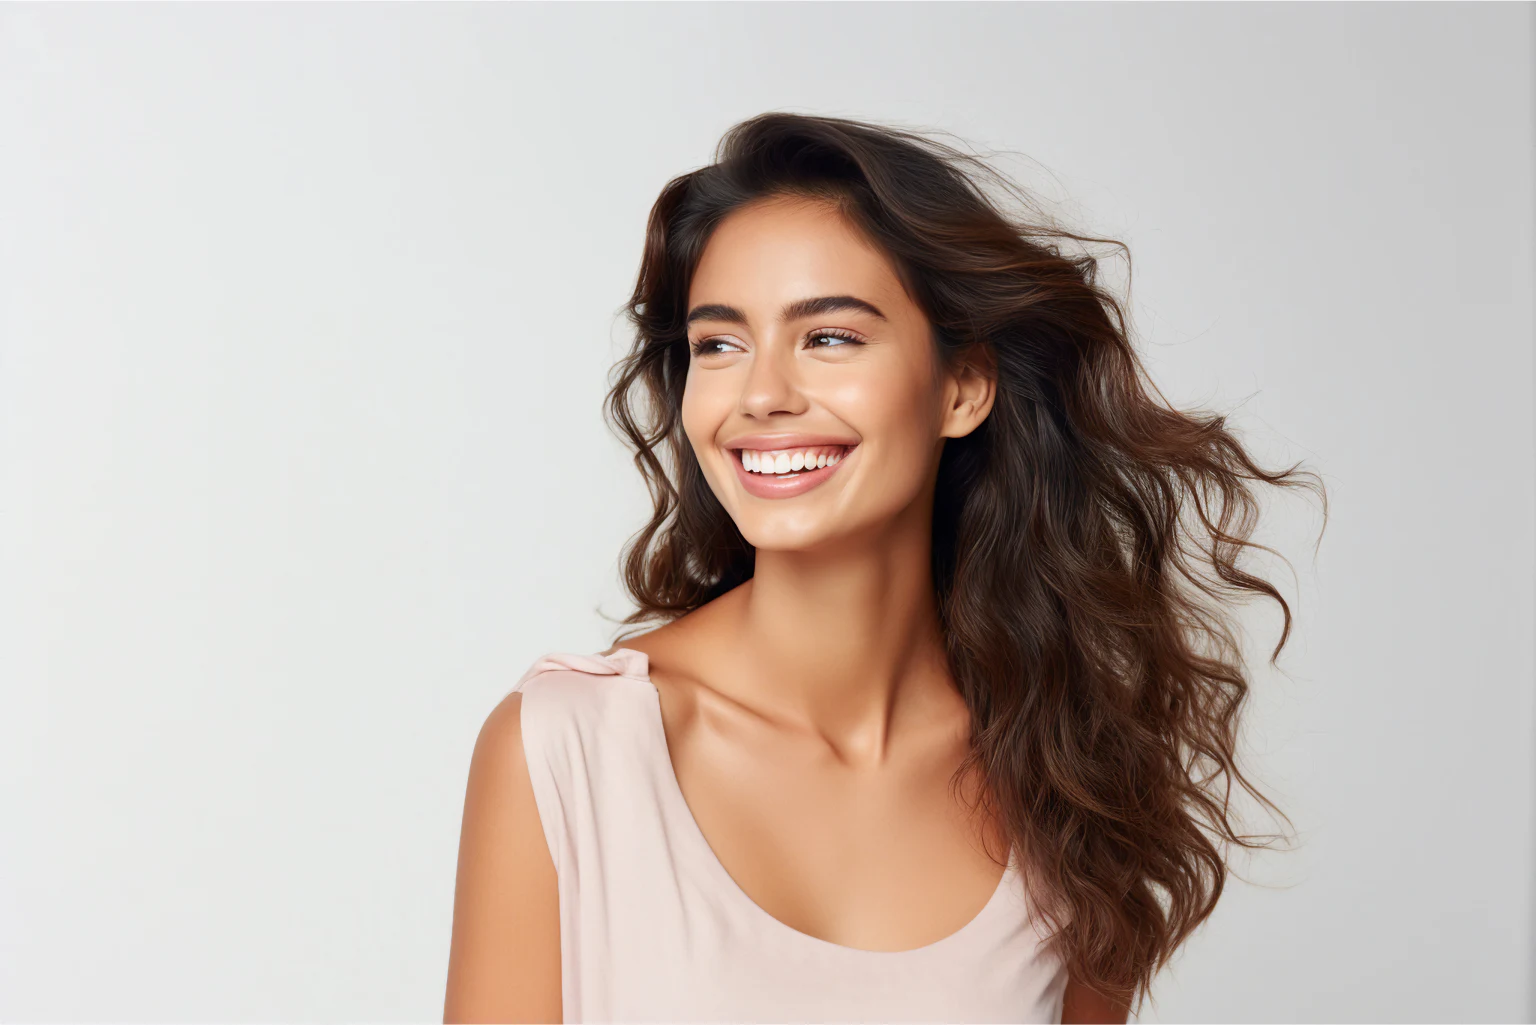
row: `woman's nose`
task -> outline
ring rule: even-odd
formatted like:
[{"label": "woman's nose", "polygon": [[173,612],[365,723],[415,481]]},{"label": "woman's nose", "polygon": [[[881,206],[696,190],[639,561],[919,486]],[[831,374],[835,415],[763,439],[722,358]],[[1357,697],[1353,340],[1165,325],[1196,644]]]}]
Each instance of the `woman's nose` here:
[{"label": "woman's nose", "polygon": [[765,418],[775,413],[803,413],[807,406],[793,362],[793,353],[785,351],[786,347],[770,345],[761,348],[753,354],[743,385],[740,401],[740,410],[744,415]]}]

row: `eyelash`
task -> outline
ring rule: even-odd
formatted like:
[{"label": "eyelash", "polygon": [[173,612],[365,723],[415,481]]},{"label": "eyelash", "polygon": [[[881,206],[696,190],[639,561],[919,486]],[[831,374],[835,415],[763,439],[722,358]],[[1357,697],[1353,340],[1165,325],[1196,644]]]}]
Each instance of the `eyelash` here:
[{"label": "eyelash", "polygon": [[[822,329],[814,332],[807,336],[807,341],[819,338],[828,337],[838,338],[845,343],[857,345],[865,344],[862,339],[850,332],[839,329]],[[705,338],[691,344],[690,348],[693,355],[697,356],[708,354],[706,350],[712,344],[722,339],[715,338]],[[836,346],[821,346],[828,348]]]}]

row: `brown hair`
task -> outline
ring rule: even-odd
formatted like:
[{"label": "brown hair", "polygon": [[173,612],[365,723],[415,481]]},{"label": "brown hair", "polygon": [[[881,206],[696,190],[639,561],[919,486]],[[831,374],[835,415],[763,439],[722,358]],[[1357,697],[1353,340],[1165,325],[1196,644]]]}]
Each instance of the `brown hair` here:
[{"label": "brown hair", "polygon": [[1231,803],[1233,782],[1279,813],[1236,766],[1237,716],[1249,690],[1238,641],[1219,599],[1261,594],[1279,603],[1285,621],[1272,663],[1291,634],[1291,610],[1276,588],[1236,564],[1251,540],[1259,509],[1249,482],[1307,488],[1328,499],[1316,473],[1261,469],[1218,414],[1174,410],[1151,383],[1131,343],[1121,302],[1097,280],[1098,259],[1064,252],[1063,242],[1122,244],[1011,216],[986,190],[990,184],[1031,206],[1027,195],[980,159],[916,133],[866,122],[774,112],[739,123],[723,137],[714,163],[669,181],[651,210],[637,284],[625,310],[637,331],[633,348],[615,369],[604,412],[631,447],[653,497],[654,515],[624,548],[622,577],[638,608],[624,624],[671,619],[699,607],[753,576],[754,553],[710,489],[680,427],[680,407],[689,360],[685,319],[690,279],[712,231],[728,213],[753,200],[787,194],[828,199],[890,257],[909,293],[931,321],[935,344],[947,367],[983,355],[999,378],[994,407],[977,431],[944,444],[935,499],[931,564],[949,667],[971,713],[970,751],[954,782],[979,769],[987,782],[983,796],[1029,862],[1030,895],[1072,977],[1120,1003],[1141,1002],[1154,974],[1215,907],[1228,871],[1223,845],[1266,846],[1261,838],[1241,833]]}]

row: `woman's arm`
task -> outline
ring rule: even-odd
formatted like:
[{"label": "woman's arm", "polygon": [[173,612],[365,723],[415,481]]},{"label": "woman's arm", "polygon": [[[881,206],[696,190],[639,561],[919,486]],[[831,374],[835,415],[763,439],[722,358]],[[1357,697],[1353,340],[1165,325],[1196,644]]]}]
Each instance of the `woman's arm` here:
[{"label": "woman's arm", "polygon": [[1128,1020],[1129,1006],[1115,1004],[1077,981],[1069,979],[1064,996],[1061,1023],[1108,1023],[1112,1025],[1124,1025]]},{"label": "woman's arm", "polygon": [[562,1017],[557,876],[540,823],[523,749],[520,718],[521,692],[513,692],[494,709],[480,731],[471,760],[460,842],[444,1015],[444,1023],[493,1022],[560,1022]]}]

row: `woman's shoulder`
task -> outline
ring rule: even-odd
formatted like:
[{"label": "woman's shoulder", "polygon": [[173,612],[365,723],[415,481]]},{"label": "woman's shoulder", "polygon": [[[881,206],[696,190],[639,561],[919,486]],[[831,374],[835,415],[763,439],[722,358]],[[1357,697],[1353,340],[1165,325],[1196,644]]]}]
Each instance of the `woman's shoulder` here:
[{"label": "woman's shoulder", "polygon": [[561,743],[578,743],[577,736],[600,733],[610,740],[618,730],[637,730],[643,722],[643,704],[656,693],[649,680],[647,656],[641,651],[619,647],[600,654],[555,650],[536,657],[517,681],[503,702],[517,700],[520,704],[520,729],[525,739],[542,738],[544,743],[555,743],[557,737],[569,738]]},{"label": "woman's shoulder", "polygon": [[566,686],[579,686],[590,683],[598,684],[615,677],[639,680],[648,679],[648,659],[644,652],[634,649],[617,647],[601,653],[581,653],[565,651],[549,651],[535,659],[514,685],[513,692],[525,692],[533,681],[557,681]]},{"label": "woman's shoulder", "polygon": [[524,716],[532,704],[534,717],[566,719],[580,718],[597,724],[609,719],[608,712],[649,723],[649,716],[636,714],[635,705],[661,701],[671,711],[670,723],[689,721],[701,680],[709,675],[698,671],[702,654],[720,648],[720,614],[736,595],[732,592],[701,607],[675,617],[647,631],[628,635],[600,653],[582,653],[559,650],[546,652],[533,661],[513,688],[513,694],[526,694]]}]

